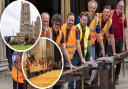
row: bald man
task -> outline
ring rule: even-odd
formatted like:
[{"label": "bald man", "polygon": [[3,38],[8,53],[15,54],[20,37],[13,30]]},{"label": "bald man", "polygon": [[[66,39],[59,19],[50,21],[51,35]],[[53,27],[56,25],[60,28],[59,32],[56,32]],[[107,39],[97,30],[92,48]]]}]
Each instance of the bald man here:
[{"label": "bald man", "polygon": [[45,37],[52,38],[50,36],[51,32],[49,26],[49,22],[50,16],[47,12],[43,12],[41,15],[42,23],[42,32],[41,37]]},{"label": "bald man", "polygon": [[[114,31],[115,45],[116,49],[116,53],[118,53],[122,52],[123,47],[123,43],[126,43],[127,38],[126,40],[127,33],[126,28],[127,28],[127,24],[126,17],[124,14],[124,3],[122,0],[118,2],[117,5],[117,6],[113,13],[112,18],[113,25]],[[116,84],[118,84],[118,82],[121,66],[121,62],[119,62],[116,66],[115,76],[116,80]]]}]

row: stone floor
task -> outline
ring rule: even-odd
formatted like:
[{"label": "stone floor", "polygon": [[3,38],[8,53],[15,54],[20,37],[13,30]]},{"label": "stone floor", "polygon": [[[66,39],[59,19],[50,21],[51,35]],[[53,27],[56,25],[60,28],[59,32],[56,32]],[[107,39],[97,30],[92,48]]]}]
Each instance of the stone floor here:
[{"label": "stone floor", "polygon": [[12,80],[12,76],[11,78],[10,73],[9,75],[5,75],[1,74],[3,75],[0,74],[0,89],[13,89],[13,85],[11,84],[13,84]]},{"label": "stone floor", "polygon": [[[116,85],[116,89],[128,89],[128,62],[127,62],[125,64],[125,77],[123,79],[122,69],[121,71],[119,81],[119,85]],[[125,61],[128,61],[128,58],[127,60]]]}]

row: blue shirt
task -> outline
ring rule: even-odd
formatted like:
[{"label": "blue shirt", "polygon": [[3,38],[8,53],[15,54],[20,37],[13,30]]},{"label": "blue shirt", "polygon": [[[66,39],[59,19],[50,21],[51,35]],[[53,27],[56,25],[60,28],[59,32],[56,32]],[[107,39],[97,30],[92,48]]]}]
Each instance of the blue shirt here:
[{"label": "blue shirt", "polygon": [[[101,28],[99,22],[96,27],[96,33],[100,33],[101,32]],[[89,28],[90,22],[91,24],[92,18],[91,20],[89,16],[88,19],[87,25]]]},{"label": "blue shirt", "polygon": [[16,59],[16,55],[21,55],[23,53],[21,52],[14,51],[12,55],[12,62],[15,63]]},{"label": "blue shirt", "polygon": [[76,24],[80,23],[80,16],[78,16],[78,18],[76,20]]}]

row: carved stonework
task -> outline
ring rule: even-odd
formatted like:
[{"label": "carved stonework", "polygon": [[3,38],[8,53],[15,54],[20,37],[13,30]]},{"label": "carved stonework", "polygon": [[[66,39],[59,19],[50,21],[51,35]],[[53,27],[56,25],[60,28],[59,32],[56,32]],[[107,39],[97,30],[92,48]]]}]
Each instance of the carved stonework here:
[{"label": "carved stonework", "polygon": [[2,39],[1,34],[0,37],[0,59],[2,59],[6,58],[6,46]]}]

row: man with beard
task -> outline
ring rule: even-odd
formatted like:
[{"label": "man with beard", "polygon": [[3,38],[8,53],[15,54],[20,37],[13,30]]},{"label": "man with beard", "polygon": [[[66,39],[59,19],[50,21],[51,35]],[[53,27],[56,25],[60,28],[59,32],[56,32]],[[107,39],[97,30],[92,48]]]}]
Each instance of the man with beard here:
[{"label": "man with beard", "polygon": [[[81,47],[83,57],[84,57],[85,60],[86,58],[86,56],[88,44],[88,40],[90,33],[90,31],[88,27],[87,26],[88,16],[86,12],[81,12],[80,15],[80,23],[76,25],[76,28],[79,32],[80,39],[79,37],[80,41]],[[79,58],[79,56],[77,56],[78,54],[76,51],[75,54],[76,58]]]},{"label": "man with beard", "polygon": [[[107,5],[105,7],[104,5],[103,11],[104,12],[100,13],[97,14],[99,19],[100,26],[102,30],[101,29],[101,34],[103,39],[105,50],[106,55],[111,56],[113,55],[111,54],[116,55],[117,55],[115,51],[115,44],[114,33],[112,21],[111,16],[111,6]],[[99,55],[101,48],[100,50],[99,44],[100,43],[96,42],[96,53],[98,57],[102,55]]]},{"label": "man with beard", "polygon": [[[75,68],[72,64],[68,57],[68,53],[66,49],[66,47],[64,41],[64,35],[62,31],[60,30],[61,26],[61,15],[57,14],[54,14],[51,21],[52,21],[51,34],[52,32],[52,39],[57,43],[61,50],[64,56],[65,59],[66,57],[66,59],[70,65],[70,69],[74,69]],[[60,61],[61,57],[61,55],[58,48],[56,47],[58,46],[54,46],[55,61]],[[61,88],[61,84],[56,84],[58,85],[53,86],[53,89],[60,89]]]},{"label": "man with beard", "polygon": [[[57,43],[61,50],[64,55],[64,56],[67,60],[70,65],[71,70],[73,68],[75,68],[72,64],[68,57],[68,53],[66,49],[66,47],[64,41],[64,35],[62,31],[60,30],[61,28],[61,15],[57,14],[53,15],[51,22],[52,20],[52,27],[50,28],[52,35],[51,33],[53,41],[55,41]],[[54,49],[56,56],[55,54],[55,59],[61,59],[61,55],[58,53],[60,53],[58,49],[58,47],[57,49],[55,45],[55,51]]]},{"label": "man with beard", "polygon": [[[67,17],[67,22],[63,25],[61,29],[64,34],[65,41],[66,49],[68,52],[68,57],[71,62],[74,66],[78,66],[79,61],[82,61],[80,62],[85,63],[85,60],[83,58],[80,45],[78,31],[77,31],[75,26],[74,25],[75,18],[74,13],[69,13]],[[74,81],[70,81],[68,84],[68,89],[74,89]],[[77,49],[77,51],[80,57],[80,60],[76,59],[74,59],[74,54]],[[65,70],[68,66],[69,67],[67,63],[69,62],[65,62],[67,61],[65,59],[64,68]]]},{"label": "man with beard", "polygon": [[[122,52],[123,47],[123,43],[127,43],[127,29],[126,31],[127,25],[126,16],[124,14],[124,4],[123,0],[120,0],[117,4],[117,6],[113,13],[112,17],[112,21],[114,29],[115,44],[116,52],[118,53]],[[120,61],[117,65],[116,63],[116,67],[115,76],[116,82],[118,85],[118,81],[121,67],[121,63]],[[128,48],[128,45],[126,45],[126,48]]]}]

